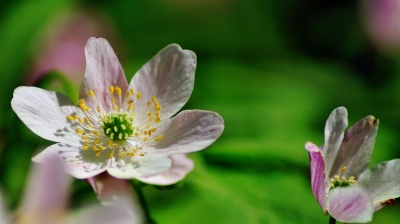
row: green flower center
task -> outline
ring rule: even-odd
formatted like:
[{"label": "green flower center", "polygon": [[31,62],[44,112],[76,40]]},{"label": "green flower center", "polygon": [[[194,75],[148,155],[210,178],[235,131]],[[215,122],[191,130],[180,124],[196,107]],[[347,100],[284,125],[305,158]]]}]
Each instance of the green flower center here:
[{"label": "green flower center", "polygon": [[103,125],[102,127],[105,135],[109,137],[111,139],[115,141],[119,141],[126,140],[131,136],[132,136],[133,132],[132,121],[133,123],[134,117],[133,116],[125,112],[115,112],[115,111],[106,115],[102,120]]}]

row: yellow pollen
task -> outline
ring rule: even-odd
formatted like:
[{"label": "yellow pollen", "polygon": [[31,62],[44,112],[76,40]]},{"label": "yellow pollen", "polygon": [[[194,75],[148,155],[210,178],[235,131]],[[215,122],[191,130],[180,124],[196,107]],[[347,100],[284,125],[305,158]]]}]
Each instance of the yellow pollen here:
[{"label": "yellow pollen", "polygon": [[131,96],[132,95],[136,94],[135,93],[133,89],[130,89]]},{"label": "yellow pollen", "polygon": [[113,156],[113,152],[114,151],[110,152],[108,156],[109,156],[109,159],[111,159],[115,156]]},{"label": "yellow pollen", "polygon": [[157,136],[154,140],[156,142],[157,142],[163,138],[163,135],[161,135]]},{"label": "yellow pollen", "polygon": [[136,153],[137,151],[137,149],[138,148],[134,147],[133,146],[132,151]]},{"label": "yellow pollen", "polygon": [[152,111],[151,111],[147,113],[147,116],[151,116],[152,115]]},{"label": "yellow pollen", "polygon": [[118,95],[120,96],[121,95],[121,91],[120,87],[116,86],[115,89]]},{"label": "yellow pollen", "polygon": [[161,121],[159,117],[158,116],[155,120],[156,123],[159,123]]},{"label": "yellow pollen", "polygon": [[132,111],[133,107],[133,105],[131,101],[129,103],[129,111]]},{"label": "yellow pollen", "polygon": [[161,107],[158,101],[157,103],[156,101],[155,105],[155,109],[156,111],[160,111],[161,109]]},{"label": "yellow pollen", "polygon": [[150,108],[151,104],[148,100],[147,105],[148,108],[149,106]]},{"label": "yellow pollen", "polygon": [[142,92],[138,92],[137,97],[138,101],[142,96]]},{"label": "yellow pollen", "polygon": [[90,147],[86,145],[82,147],[82,150],[86,150]]},{"label": "yellow pollen", "polygon": [[103,147],[105,146],[100,145],[98,147],[102,150],[106,149]]},{"label": "yellow pollen", "polygon": [[82,119],[78,117],[79,118],[77,118],[79,123],[83,123]]},{"label": "yellow pollen", "polygon": [[346,167],[345,166],[341,168],[340,174],[343,174],[346,169]]},{"label": "yellow pollen", "polygon": [[152,101],[155,102],[156,102],[156,96],[152,96]]},{"label": "yellow pollen", "polygon": [[129,98],[130,97],[130,93],[129,90],[126,94],[126,98]]},{"label": "yellow pollen", "polygon": [[99,135],[99,132],[95,131],[92,131],[92,134],[97,135]]},{"label": "yellow pollen", "polygon": [[108,140],[107,143],[110,148],[112,144],[112,141],[110,140]]},{"label": "yellow pollen", "polygon": [[121,159],[122,159],[123,155],[122,151],[121,153],[120,151],[119,154],[118,158]]},{"label": "yellow pollen", "polygon": [[114,86],[110,85],[109,90],[112,95],[114,92]]},{"label": "yellow pollen", "polygon": [[78,134],[82,134],[83,131],[81,129],[77,129],[74,131]]},{"label": "yellow pollen", "polygon": [[118,144],[112,144],[111,148],[112,147],[113,148],[117,148],[118,146]]},{"label": "yellow pollen", "polygon": [[90,121],[88,117],[84,117],[84,121],[87,123],[90,123]]},{"label": "yellow pollen", "polygon": [[68,120],[74,120],[74,116],[73,118],[70,114],[68,117],[67,115]]},{"label": "yellow pollen", "polygon": [[135,135],[137,137],[141,135],[141,132],[136,132]]},{"label": "yellow pollen", "polygon": [[97,112],[100,113],[101,111],[99,106],[97,106]]},{"label": "yellow pollen", "polygon": [[156,128],[152,128],[150,131],[154,133],[156,130]]},{"label": "yellow pollen", "polygon": [[149,122],[153,120],[153,116],[150,116],[148,119]]},{"label": "yellow pollen", "polygon": [[142,139],[145,143],[148,139],[148,137],[145,137]]},{"label": "yellow pollen", "polygon": [[95,138],[94,141],[95,144],[99,144],[100,142],[98,138]]},{"label": "yellow pollen", "polygon": [[95,145],[94,147],[93,145],[92,150],[96,151],[100,151],[99,150]]},{"label": "yellow pollen", "polygon": [[88,91],[88,92],[91,97],[95,98],[95,95],[93,91],[91,90]]},{"label": "yellow pollen", "polygon": [[145,153],[140,153],[140,157],[141,155],[143,158],[144,154]]}]

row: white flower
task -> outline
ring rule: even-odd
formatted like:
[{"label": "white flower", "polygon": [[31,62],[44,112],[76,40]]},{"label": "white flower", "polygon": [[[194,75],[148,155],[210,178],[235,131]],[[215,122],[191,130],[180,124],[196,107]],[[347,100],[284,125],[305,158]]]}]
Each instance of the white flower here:
[{"label": "white flower", "polygon": [[[196,57],[193,52],[181,49],[178,45],[172,44],[163,49],[137,72],[128,85],[122,68],[112,48],[105,39],[90,38],[85,48],[87,67],[80,89],[78,108],[63,94],[48,91],[33,87],[20,87],[15,90],[13,99],[11,103],[12,107],[21,120],[35,133],[43,138],[57,142],[32,159],[37,162],[45,161],[46,157],[56,154],[60,157],[66,166],[67,172],[77,178],[87,178],[92,177],[104,171],[117,178],[135,178],[146,181],[169,172],[171,165],[171,156],[201,150],[213,143],[221,134],[224,127],[222,118],[214,112],[197,110],[183,111],[173,117],[188,100],[193,89],[196,63]],[[192,167],[186,166],[174,181],[169,180],[163,184],[169,184],[184,176]],[[160,176],[155,180],[160,182]]]}]

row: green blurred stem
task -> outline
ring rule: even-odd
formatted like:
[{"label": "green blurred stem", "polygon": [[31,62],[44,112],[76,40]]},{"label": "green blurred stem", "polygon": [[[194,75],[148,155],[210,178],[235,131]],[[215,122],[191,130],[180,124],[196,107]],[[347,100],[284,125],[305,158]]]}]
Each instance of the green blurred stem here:
[{"label": "green blurred stem", "polygon": [[335,224],[336,222],[336,221],[331,215],[330,217],[329,224]]},{"label": "green blurred stem", "polygon": [[140,181],[136,180],[132,180],[132,185],[138,197],[139,202],[141,205],[142,209],[144,213],[145,219],[145,223],[150,224],[156,224],[156,222],[152,219],[147,205],[145,200],[144,195],[141,188],[147,185],[143,185]]}]

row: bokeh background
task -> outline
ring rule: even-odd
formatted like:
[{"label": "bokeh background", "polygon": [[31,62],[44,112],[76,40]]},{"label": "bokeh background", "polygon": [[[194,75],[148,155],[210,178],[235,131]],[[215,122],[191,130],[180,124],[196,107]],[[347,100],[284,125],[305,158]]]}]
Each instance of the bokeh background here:
[{"label": "bokeh background", "polygon": [[[152,217],[159,223],[328,223],[328,218],[323,213],[311,192],[308,155],[304,148],[306,141],[323,144],[323,131],[326,119],[334,107],[345,106],[349,111],[349,125],[368,115],[373,115],[380,119],[380,126],[371,165],[400,156],[400,4],[395,0],[374,1],[316,0],[191,0],[121,1],[21,0],[17,1],[0,1],[0,184],[9,211],[16,209],[23,195],[27,176],[32,165],[31,157],[52,143],[33,134],[16,116],[10,106],[13,91],[17,86],[30,85],[62,92],[77,102],[78,88],[85,69],[84,46],[89,36],[104,37],[109,40],[122,64],[129,80],[141,66],[167,44],[176,43],[195,52],[198,59],[194,92],[184,109],[203,109],[217,112],[225,119],[225,131],[217,142],[207,149],[190,156],[195,162],[195,168],[181,184],[171,190],[160,190],[148,185],[143,189]],[[96,196],[87,182],[77,179],[71,185],[70,208],[79,208],[89,201],[96,201]],[[400,217],[400,207],[389,206],[375,214],[372,223],[397,223]]]}]

